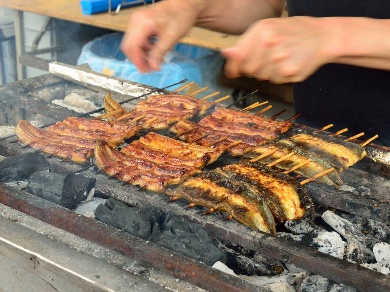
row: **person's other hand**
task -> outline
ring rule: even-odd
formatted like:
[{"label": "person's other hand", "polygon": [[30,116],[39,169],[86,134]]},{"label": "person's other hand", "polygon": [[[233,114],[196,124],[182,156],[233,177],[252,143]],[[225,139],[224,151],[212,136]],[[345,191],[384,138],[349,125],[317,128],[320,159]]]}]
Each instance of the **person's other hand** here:
[{"label": "person's other hand", "polygon": [[301,82],[317,70],[321,66],[331,61],[331,51],[329,51],[329,42],[331,42],[332,35],[329,31],[326,20],[320,18],[304,17],[277,18],[272,18],[258,21],[251,26],[240,38],[235,46],[221,51],[226,59],[225,72],[228,78],[234,78],[245,75],[263,80],[268,80],[275,83]]},{"label": "person's other hand", "polygon": [[134,11],[131,15],[129,22],[128,27],[121,44],[121,48],[124,53],[135,65],[140,71],[145,73],[154,70],[159,70],[164,57],[167,52],[171,50],[176,42],[187,33],[195,21],[198,11],[197,7],[193,7],[198,1],[163,1],[156,4],[150,5],[144,8]]}]

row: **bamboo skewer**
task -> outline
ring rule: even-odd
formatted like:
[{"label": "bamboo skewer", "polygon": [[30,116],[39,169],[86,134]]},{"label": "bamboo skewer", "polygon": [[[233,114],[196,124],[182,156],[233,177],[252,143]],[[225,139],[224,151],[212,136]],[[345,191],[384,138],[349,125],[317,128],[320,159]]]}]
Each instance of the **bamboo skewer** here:
[{"label": "bamboo skewer", "polygon": [[370,143],[374,140],[378,138],[379,136],[380,135],[376,135],[371,138],[360,144],[363,148],[364,147]]},{"label": "bamboo skewer", "polygon": [[270,105],[265,108],[259,111],[254,115],[259,116],[265,112],[271,109],[272,107],[272,105]]},{"label": "bamboo skewer", "polygon": [[202,135],[202,136],[191,141],[186,141],[189,143],[193,143],[197,142],[206,137],[210,135],[210,134],[207,133],[207,134]]},{"label": "bamboo skewer", "polygon": [[331,135],[333,136],[337,136],[342,134],[343,133],[347,132],[348,130],[348,128],[343,128],[345,129],[342,129]]},{"label": "bamboo skewer", "polygon": [[144,124],[144,125],[149,126],[154,122],[159,119],[157,118],[159,117],[153,117],[155,118],[151,118],[151,119],[146,121]]},{"label": "bamboo skewer", "polygon": [[213,102],[215,105],[215,103],[219,103],[226,100],[230,98],[230,95],[227,95],[218,99]]},{"label": "bamboo skewer", "polygon": [[294,171],[299,168],[304,166],[311,162],[311,160],[309,159],[301,163],[296,165],[289,169],[285,171],[284,170],[284,174],[288,174]]},{"label": "bamboo skewer", "polygon": [[269,167],[271,167],[281,162],[294,155],[294,152],[290,152],[290,153],[272,162],[266,165]]},{"label": "bamboo skewer", "polygon": [[208,89],[207,85],[206,87],[201,88],[195,91],[190,94],[193,98],[194,97],[198,94],[202,92],[207,90]]},{"label": "bamboo skewer", "polygon": [[256,102],[249,106],[241,110],[244,111],[248,111],[257,107],[264,105],[268,103],[268,101],[264,101],[266,102]]},{"label": "bamboo skewer", "polygon": [[229,108],[238,103],[244,100],[248,97],[252,95],[257,92],[258,92],[258,90],[254,90],[254,91],[242,97],[230,104],[225,107],[228,108]]},{"label": "bamboo skewer", "polygon": [[134,123],[144,118],[145,116],[146,115],[142,115],[138,116],[132,119],[129,123]]},{"label": "bamboo skewer", "polygon": [[177,134],[172,138],[175,139],[176,139],[182,136],[183,135],[185,135],[197,129],[196,126],[195,128],[191,128],[187,130],[186,130],[183,132]]},{"label": "bamboo skewer", "polygon": [[358,138],[364,135],[366,133],[362,132],[360,133],[355,135],[351,137],[344,140],[344,141],[348,141],[347,142]]},{"label": "bamboo skewer", "polygon": [[128,113],[121,116],[115,120],[117,122],[126,120],[130,118],[131,118],[131,116],[135,113],[131,112],[128,112]]},{"label": "bamboo skewer", "polygon": [[209,146],[213,146],[217,144],[226,140],[227,140],[228,137],[223,137],[219,139],[208,145]]},{"label": "bamboo skewer", "polygon": [[277,151],[279,149],[275,149],[273,150],[272,150],[268,152],[264,153],[261,155],[254,158],[249,161],[251,162],[255,162],[270,155],[271,155]]},{"label": "bamboo skewer", "polygon": [[189,87],[195,83],[196,82],[192,81],[190,82],[185,84],[173,91],[175,92],[179,92]]},{"label": "bamboo skewer", "polygon": [[324,131],[334,126],[333,124],[329,124],[320,129],[313,132],[319,132]]},{"label": "bamboo skewer", "polygon": [[105,98],[105,101],[112,107],[117,110],[118,109],[120,109],[124,110],[124,109],[116,100],[112,98],[111,93],[108,93]]},{"label": "bamboo skewer", "polygon": [[283,110],[277,113],[270,117],[268,118],[272,120],[273,120],[277,117],[281,115],[287,111],[288,110],[284,109]]},{"label": "bamboo skewer", "polygon": [[295,115],[284,121],[285,122],[289,122],[295,119],[301,115],[301,113],[299,113]]},{"label": "bamboo skewer", "polygon": [[221,92],[218,91],[216,92],[215,92],[199,99],[200,101],[204,101],[219,94]]},{"label": "bamboo skewer", "polygon": [[238,145],[242,143],[244,141],[240,140],[237,140],[239,141],[236,141],[228,145],[226,149],[228,149]]},{"label": "bamboo skewer", "polygon": [[123,110],[121,109],[117,109],[119,110],[112,111],[101,115],[95,118],[98,119],[104,119],[109,117],[114,116],[123,112]]},{"label": "bamboo skewer", "polygon": [[256,102],[252,104],[241,110],[244,111],[248,111],[259,106],[261,104],[258,102]]},{"label": "bamboo skewer", "polygon": [[316,179],[329,173],[334,171],[335,170],[332,166],[332,168],[330,168],[315,175],[300,182],[301,185],[304,185],[315,180]]}]

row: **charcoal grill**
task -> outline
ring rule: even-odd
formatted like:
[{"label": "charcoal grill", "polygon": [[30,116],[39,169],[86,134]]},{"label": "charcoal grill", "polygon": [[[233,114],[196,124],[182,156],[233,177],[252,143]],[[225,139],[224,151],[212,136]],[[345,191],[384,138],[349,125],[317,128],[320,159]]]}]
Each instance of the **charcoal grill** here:
[{"label": "charcoal grill", "polygon": [[[200,216],[197,209],[184,209],[182,204],[170,203],[165,196],[140,189],[108,177],[91,169],[52,157],[48,157],[52,170],[60,173],[79,172],[97,179],[96,187],[97,191],[125,203],[137,206],[149,204],[201,224],[210,235],[216,238],[245,248],[286,263],[291,264],[339,283],[345,284],[361,291],[390,291],[390,278],[380,273],[343,260],[332,257],[300,244],[285,239],[274,237],[251,230],[237,222],[217,219],[213,216]],[[92,244],[96,244],[134,260],[145,266],[158,270],[171,277],[183,280],[197,287],[210,291],[251,291],[261,289],[252,284],[216,270],[179,254],[145,241],[89,218],[78,215],[71,211],[31,195],[24,191],[0,183],[0,203],[14,210],[79,237]],[[315,204],[328,208],[341,210],[356,215],[386,223],[390,221],[389,202],[390,185],[388,177],[390,173],[390,149],[372,144],[367,147],[368,157],[343,173],[342,178],[347,185],[364,187],[370,194],[354,193],[312,183],[307,186]],[[28,120],[37,115],[46,116],[48,123],[62,120],[69,116],[80,116],[76,112],[50,103],[52,99],[60,98],[73,91],[88,95],[94,94],[103,97],[107,91],[95,85],[91,86],[82,80],[72,82],[51,74],[41,76],[6,85],[0,88],[0,125],[15,125],[21,119]],[[34,151],[15,142],[14,136],[0,140],[0,155],[8,157]],[[158,89],[134,83],[134,91],[129,94],[141,95]],[[292,131],[297,132],[314,130],[302,125],[294,124]],[[130,98],[127,94],[113,92],[113,97],[118,101]],[[104,288],[92,285],[94,292]],[[1,229],[8,225],[0,219]],[[34,58],[26,58],[34,64]],[[136,99],[128,104],[137,104]]]}]

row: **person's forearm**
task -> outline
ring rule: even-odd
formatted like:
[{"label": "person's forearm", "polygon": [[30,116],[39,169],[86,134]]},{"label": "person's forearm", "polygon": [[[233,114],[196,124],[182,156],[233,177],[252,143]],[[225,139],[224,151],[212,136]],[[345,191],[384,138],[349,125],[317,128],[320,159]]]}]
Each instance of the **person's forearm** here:
[{"label": "person's forearm", "polygon": [[[184,3],[183,0],[164,0],[165,4],[174,5],[185,6],[189,9],[193,9],[198,11],[198,16],[195,23],[196,26],[230,34],[242,34],[251,24],[260,19],[281,16],[285,5],[285,0],[214,0],[210,1],[206,0],[186,0]],[[180,1],[182,5],[178,4]]]},{"label": "person's forearm", "polygon": [[334,18],[325,18],[324,21],[328,22],[328,27],[334,32],[334,39],[328,43],[328,52],[331,56],[331,62],[367,67],[372,68],[390,70],[390,20],[363,18],[342,18],[336,17]]}]

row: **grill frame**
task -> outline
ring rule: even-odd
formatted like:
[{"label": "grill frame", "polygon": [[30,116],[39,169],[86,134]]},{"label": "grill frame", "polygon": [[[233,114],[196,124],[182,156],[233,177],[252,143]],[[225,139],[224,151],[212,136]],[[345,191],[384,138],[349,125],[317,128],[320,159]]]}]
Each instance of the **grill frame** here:
[{"label": "grill frame", "polygon": [[[221,240],[225,240],[281,261],[292,264],[335,281],[363,291],[368,291],[380,288],[384,290],[390,289],[390,278],[379,273],[345,261],[321,253],[315,250],[302,245],[251,230],[233,221],[225,221],[217,219],[213,216],[200,216],[198,209],[184,209],[181,203],[168,203],[168,198],[161,195],[142,190],[130,185],[124,185],[119,181],[110,179],[102,174],[96,174],[95,170],[88,169],[83,171],[84,175],[97,177],[97,190],[117,200],[137,206],[144,204],[152,204],[165,210],[182,216],[192,221],[200,223],[209,234]],[[108,242],[122,241],[123,248],[118,250],[129,257],[135,257],[134,251],[125,246],[126,242],[116,229],[110,229],[110,240],[103,231],[96,234],[92,231],[101,229],[100,223],[78,215],[76,220],[73,212],[50,204],[37,205],[38,198],[31,199],[27,194],[10,189],[0,182],[0,203],[91,241],[108,247],[112,246]],[[89,91],[91,90],[56,77],[51,74],[41,76],[17,82],[0,88],[3,103],[18,106],[23,109],[18,118],[28,118],[36,114],[48,115],[51,119],[58,121],[70,116],[75,116],[80,114],[63,108],[53,106],[38,97],[41,89],[50,88],[58,89],[59,94],[72,89]],[[334,196],[330,199],[329,192],[329,187],[315,186],[308,185],[309,190],[315,202],[332,208],[336,208],[369,218],[386,222],[390,217],[387,206],[388,202],[374,206],[379,202],[377,198],[365,198],[358,195],[346,192],[333,192]],[[235,289],[237,278],[230,279],[214,274],[214,270],[202,266],[199,271],[204,274],[203,282],[211,282],[212,286],[202,286],[197,275],[193,276],[187,274],[190,270],[171,264],[167,266],[158,265],[154,268],[169,271],[172,267],[175,276],[211,291],[216,285],[220,290],[226,283],[226,288]],[[352,169],[351,178],[357,173],[364,173],[376,177],[383,174],[388,175],[389,166],[371,156],[379,153],[385,156],[390,153],[389,149],[374,145],[369,145],[368,150],[370,157],[363,162],[361,166]],[[0,140],[0,154],[6,156],[12,156],[34,150],[22,146],[15,142],[15,137]],[[56,158],[48,158],[52,171],[63,173],[78,171],[82,170],[82,166],[64,162]],[[299,125],[294,124],[294,131],[312,131],[312,129]],[[243,291],[250,286],[247,282],[238,287]],[[78,231],[86,228],[90,230],[84,234]],[[156,258],[146,263],[152,266]],[[104,91],[96,93],[104,97]],[[113,95],[120,100],[125,97]],[[183,259],[179,254],[177,259]],[[16,118],[11,123],[16,123]]]}]

